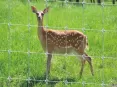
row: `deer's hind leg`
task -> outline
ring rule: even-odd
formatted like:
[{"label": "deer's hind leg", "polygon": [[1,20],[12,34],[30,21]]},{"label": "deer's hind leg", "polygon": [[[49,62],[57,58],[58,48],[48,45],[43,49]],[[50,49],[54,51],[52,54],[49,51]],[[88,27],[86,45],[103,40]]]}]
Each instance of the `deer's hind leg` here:
[{"label": "deer's hind leg", "polygon": [[93,68],[92,63],[91,57],[89,57],[85,52],[83,56],[89,64],[90,66],[90,70],[92,75],[94,76]]},{"label": "deer's hind leg", "polygon": [[84,69],[85,61],[87,61],[89,63],[90,67],[91,74],[94,75],[93,71],[92,60],[91,62],[91,57],[88,56],[83,50],[79,50],[78,53],[81,60],[81,64],[80,77],[81,77]]}]

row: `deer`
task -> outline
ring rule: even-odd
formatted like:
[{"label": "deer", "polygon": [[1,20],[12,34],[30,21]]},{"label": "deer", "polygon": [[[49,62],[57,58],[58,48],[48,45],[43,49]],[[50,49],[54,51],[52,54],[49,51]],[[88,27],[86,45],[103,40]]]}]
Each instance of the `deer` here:
[{"label": "deer", "polygon": [[93,77],[93,74],[94,76],[92,63],[91,59],[85,51],[85,50],[88,45],[87,36],[82,33],[82,32],[75,30],[61,30],[45,29],[45,28],[43,24],[43,19],[45,14],[49,11],[49,7],[47,7],[42,11],[38,11],[36,7],[35,6],[31,6],[32,12],[35,13],[37,18],[38,24],[37,32],[38,36],[39,39],[43,49],[47,54],[47,61],[46,70],[46,74],[49,75],[50,71],[50,70],[52,55],[54,53],[64,54],[67,53],[67,54],[75,52],[77,54],[81,61],[81,69],[79,75],[80,73],[80,78],[82,75],[85,63],[86,60],[89,64],[90,66],[90,70]]}]

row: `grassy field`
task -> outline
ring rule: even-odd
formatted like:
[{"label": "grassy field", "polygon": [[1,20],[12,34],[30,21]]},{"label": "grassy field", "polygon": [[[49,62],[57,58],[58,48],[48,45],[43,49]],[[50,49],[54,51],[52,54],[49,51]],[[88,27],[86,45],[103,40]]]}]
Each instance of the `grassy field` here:
[{"label": "grassy field", "polygon": [[104,6],[104,8],[99,5],[86,5],[83,7],[79,3],[78,5],[70,4],[63,5],[63,7],[61,3],[47,3],[50,7],[49,13],[45,16],[44,21],[44,25],[50,28],[64,30],[65,28],[78,30],[83,32],[87,35],[89,44],[89,50],[86,50],[88,54],[92,57],[92,59],[94,70],[94,76],[91,75],[88,63],[86,63],[83,74],[83,78],[79,79],[79,73],[81,64],[79,60],[75,56],[63,55],[53,55],[51,71],[48,84],[47,84],[45,80],[46,78],[45,74],[46,68],[46,56],[43,50],[37,37],[37,22],[35,14],[32,13],[30,6],[33,5],[42,10],[46,6],[45,2],[41,1],[28,3],[22,0],[14,0],[10,2],[10,0],[3,0],[5,1],[0,0],[0,87],[117,87],[117,50],[117,6]]}]

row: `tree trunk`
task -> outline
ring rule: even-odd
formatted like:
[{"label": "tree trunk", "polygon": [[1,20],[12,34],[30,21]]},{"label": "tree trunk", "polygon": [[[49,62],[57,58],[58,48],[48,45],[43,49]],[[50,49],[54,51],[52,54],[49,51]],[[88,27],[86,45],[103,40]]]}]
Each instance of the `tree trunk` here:
[{"label": "tree trunk", "polygon": [[76,0],[76,2],[79,2],[79,0]]},{"label": "tree trunk", "polygon": [[91,4],[92,2],[92,0],[91,0]]},{"label": "tree trunk", "polygon": [[95,0],[93,0],[93,3],[95,3]]},{"label": "tree trunk", "polygon": [[112,3],[115,4],[115,0],[112,0]]},{"label": "tree trunk", "polygon": [[91,0],[91,3],[95,3],[95,0]]},{"label": "tree trunk", "polygon": [[98,4],[101,4],[101,0],[97,0]]}]

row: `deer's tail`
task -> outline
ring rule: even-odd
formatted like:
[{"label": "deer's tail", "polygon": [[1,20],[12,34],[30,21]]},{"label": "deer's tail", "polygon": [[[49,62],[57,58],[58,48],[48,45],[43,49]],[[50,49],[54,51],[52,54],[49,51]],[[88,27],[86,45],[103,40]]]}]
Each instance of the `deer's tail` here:
[{"label": "deer's tail", "polygon": [[85,49],[89,49],[88,40],[87,36],[86,35],[84,39]]}]

